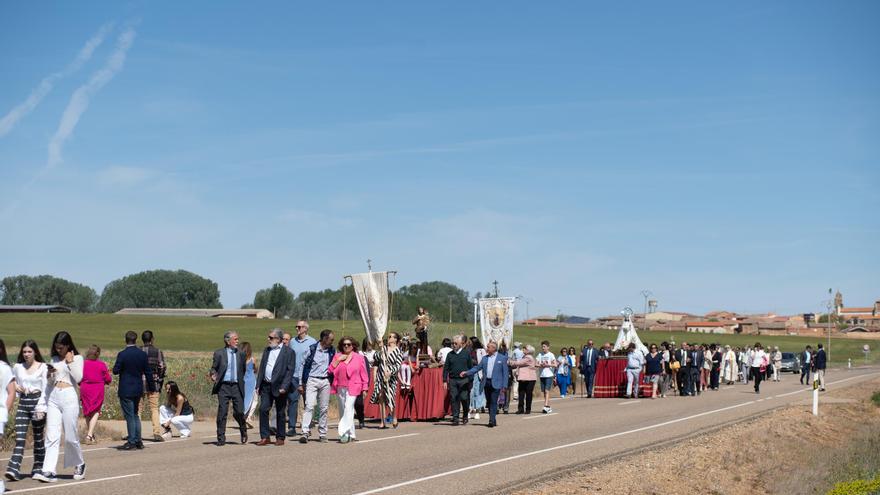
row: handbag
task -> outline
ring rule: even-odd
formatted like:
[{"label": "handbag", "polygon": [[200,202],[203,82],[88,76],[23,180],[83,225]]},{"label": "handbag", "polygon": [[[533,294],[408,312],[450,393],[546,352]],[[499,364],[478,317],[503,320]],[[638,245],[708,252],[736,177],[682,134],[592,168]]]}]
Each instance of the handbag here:
[{"label": "handbag", "polygon": [[502,389],[499,394],[497,402],[498,405],[503,407],[506,403],[506,389]]},{"label": "handbag", "polygon": [[670,369],[674,371],[678,371],[681,367],[681,365],[679,361],[672,361],[669,366],[670,366]]}]

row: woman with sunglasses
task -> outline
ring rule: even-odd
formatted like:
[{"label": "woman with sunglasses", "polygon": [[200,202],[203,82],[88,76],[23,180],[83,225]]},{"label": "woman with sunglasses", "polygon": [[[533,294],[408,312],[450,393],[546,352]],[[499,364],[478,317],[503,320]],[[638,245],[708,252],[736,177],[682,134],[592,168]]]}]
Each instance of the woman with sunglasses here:
[{"label": "woman with sunglasses", "polygon": [[649,348],[649,353],[645,357],[645,373],[647,381],[652,384],[652,392],[651,399],[657,399],[658,384],[663,373],[663,356],[659,353],[658,348],[655,344],[651,344]]},{"label": "woman with sunglasses", "polygon": [[358,351],[358,344],[350,337],[343,337],[338,344],[338,351],[328,369],[334,375],[331,384],[331,393],[335,393],[339,402],[340,418],[338,426],[338,431],[341,443],[345,444],[356,439],[354,416],[355,416],[355,403],[358,397],[365,393],[369,380],[365,361],[363,357]]}]

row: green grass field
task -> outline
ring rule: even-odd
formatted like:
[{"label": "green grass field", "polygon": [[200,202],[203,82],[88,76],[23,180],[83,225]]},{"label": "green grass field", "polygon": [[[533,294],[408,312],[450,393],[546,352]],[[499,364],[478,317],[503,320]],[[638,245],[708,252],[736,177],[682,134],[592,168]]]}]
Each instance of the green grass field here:
[{"label": "green grass field", "polygon": [[[251,341],[257,353],[261,351],[267,330],[277,326],[293,333],[294,320],[266,320],[220,319],[196,317],[130,316],[99,314],[2,314],[0,318],[0,336],[10,349],[16,349],[25,338],[34,338],[43,349],[49,345],[55,332],[63,329],[71,332],[78,347],[83,351],[91,344],[98,344],[107,356],[124,346],[123,334],[128,330],[141,331],[149,329],[155,333],[157,345],[164,350],[207,353],[222,346],[222,336],[226,329],[238,330],[242,341]],[[667,340],[738,345],[753,344],[758,340],[764,345],[778,345],[782,351],[799,352],[808,344],[815,345],[826,340],[819,336],[815,338],[785,336],[721,335],[690,334],[682,332],[644,332],[639,335],[645,343]],[[516,326],[515,339],[538,347],[541,340],[548,339],[554,352],[563,346],[580,348],[590,337],[599,344],[616,339],[617,332],[613,330]],[[867,342],[874,350],[880,343],[876,340],[833,338],[831,351],[832,363],[844,364],[851,358],[856,365],[864,361],[862,346]],[[365,334],[361,320],[345,321],[345,331],[341,321],[311,321],[311,332],[315,337],[324,327],[333,330],[338,339],[343,333],[360,340]],[[437,348],[442,337],[458,332],[473,335],[473,324],[452,324],[435,322],[432,327],[430,337],[432,347]],[[410,332],[412,327],[408,322],[392,322],[388,328],[401,333]],[[880,352],[875,351],[871,355],[874,363]]]}]

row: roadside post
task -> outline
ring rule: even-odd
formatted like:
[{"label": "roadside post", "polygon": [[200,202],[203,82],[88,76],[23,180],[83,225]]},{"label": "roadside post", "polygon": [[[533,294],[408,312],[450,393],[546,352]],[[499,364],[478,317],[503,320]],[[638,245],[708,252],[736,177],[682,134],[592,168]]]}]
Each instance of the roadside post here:
[{"label": "roadside post", "polygon": [[866,343],[863,347],[863,352],[865,356],[865,363],[866,365],[869,361],[870,346],[867,344]]},{"label": "roadside post", "polygon": [[813,400],[812,413],[814,416],[818,416],[819,390],[819,382],[817,377],[814,377],[813,386]]}]

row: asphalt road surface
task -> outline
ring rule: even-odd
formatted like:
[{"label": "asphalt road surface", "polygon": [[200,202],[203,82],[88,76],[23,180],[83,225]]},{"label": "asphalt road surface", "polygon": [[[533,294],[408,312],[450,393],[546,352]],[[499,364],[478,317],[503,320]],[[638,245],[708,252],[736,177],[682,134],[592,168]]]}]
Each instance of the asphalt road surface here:
[{"label": "asphalt road surface", "polygon": [[[117,451],[114,445],[84,446],[88,478],[78,482],[71,479],[72,470],[62,470],[58,484],[43,484],[29,479],[7,484],[8,493],[57,492],[68,494],[136,494],[211,493],[391,494],[478,493],[501,491],[573,466],[594,462],[658,442],[679,439],[706,429],[730,423],[786,404],[803,402],[811,397],[811,388],[799,385],[797,375],[785,375],[780,383],[763,382],[761,394],[755,394],[750,384],[729,386],[694,397],[668,397],[664,399],[554,399],[552,414],[543,414],[536,396],[533,415],[498,415],[498,428],[486,428],[487,414],[465,426],[454,427],[447,421],[436,423],[401,423],[398,429],[379,430],[374,422],[358,432],[359,441],[345,445],[338,443],[335,428],[330,428],[330,443],[311,442],[305,446],[290,440],[284,447],[252,445],[259,439],[257,430],[250,430],[250,445],[233,444],[220,447],[213,444],[212,424],[197,423],[192,438],[161,443],[147,442],[144,451]],[[826,377],[830,391],[880,375],[877,368],[830,371]],[[227,440],[236,440],[239,434],[230,428]],[[30,469],[30,456],[24,461],[23,470]],[[10,454],[5,452],[0,461],[5,464]]]}]

